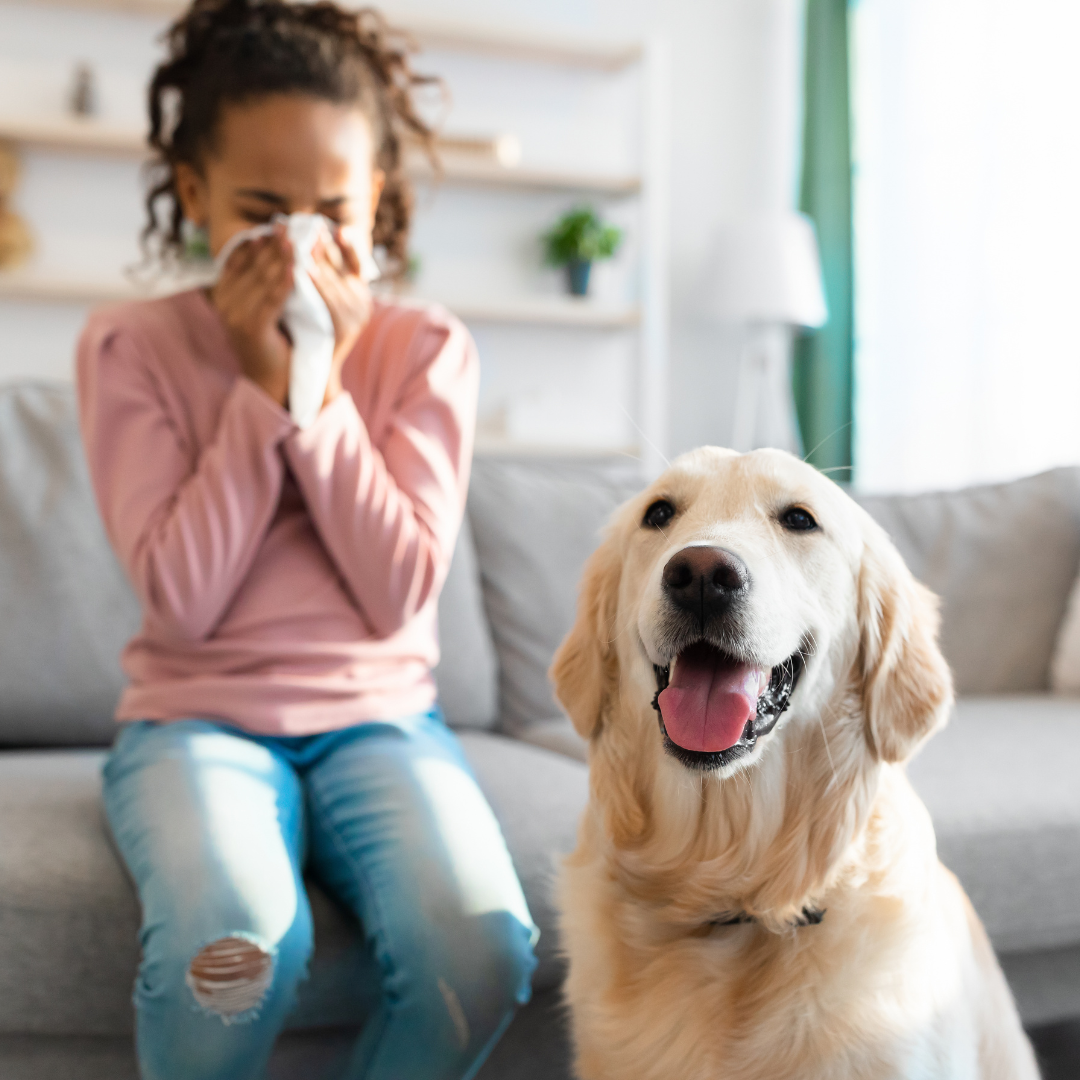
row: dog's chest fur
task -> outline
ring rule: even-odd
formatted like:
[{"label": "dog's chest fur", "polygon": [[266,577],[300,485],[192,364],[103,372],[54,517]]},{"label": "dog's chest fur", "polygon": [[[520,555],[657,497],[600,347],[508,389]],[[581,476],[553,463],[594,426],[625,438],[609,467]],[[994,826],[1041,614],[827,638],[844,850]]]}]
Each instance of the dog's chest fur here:
[{"label": "dog's chest fur", "polygon": [[[968,934],[964,913],[935,859],[866,872],[866,851],[859,851],[860,869],[841,875],[825,896],[827,911],[822,922],[777,933],[758,924],[676,926],[658,921],[655,907],[636,898],[621,885],[608,856],[590,848],[587,828],[582,847],[563,877],[565,932],[572,963],[568,985],[582,1080],[784,1080],[869,1080],[948,1075],[953,1080],[977,1077],[973,1038],[954,1002],[963,998],[964,967],[954,962],[957,938]],[[933,1046],[920,1037],[882,1037],[896,1030],[896,1016],[932,1016]],[[949,1070],[937,1071],[931,1063],[946,1053]],[[899,806],[881,818],[895,824]],[[904,890],[895,888],[897,873],[904,875]],[[927,849],[915,842],[911,852]]]}]

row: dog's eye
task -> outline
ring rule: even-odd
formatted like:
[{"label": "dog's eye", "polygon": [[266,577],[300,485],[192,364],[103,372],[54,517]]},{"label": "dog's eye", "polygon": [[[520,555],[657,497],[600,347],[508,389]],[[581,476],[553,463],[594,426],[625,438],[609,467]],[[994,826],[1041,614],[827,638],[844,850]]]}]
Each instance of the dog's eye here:
[{"label": "dog's eye", "polygon": [[786,528],[793,531],[806,531],[816,529],[818,526],[816,521],[808,511],[800,507],[791,507],[781,515],[780,522]]},{"label": "dog's eye", "polygon": [[660,499],[651,504],[646,511],[643,520],[643,526],[659,528],[666,524],[675,515],[676,511],[672,503],[664,499]]}]

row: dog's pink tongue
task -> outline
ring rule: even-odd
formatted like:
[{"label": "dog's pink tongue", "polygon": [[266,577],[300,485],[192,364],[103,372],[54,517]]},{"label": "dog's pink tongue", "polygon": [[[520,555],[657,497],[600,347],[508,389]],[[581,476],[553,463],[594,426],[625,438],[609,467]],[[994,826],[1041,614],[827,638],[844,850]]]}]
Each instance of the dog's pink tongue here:
[{"label": "dog's pink tongue", "polygon": [[767,682],[765,674],[760,668],[733,662],[708,645],[698,643],[681,653],[673,663],[669,686],[660,693],[658,700],[667,734],[678,745],[688,750],[700,752],[718,752],[729,748],[739,741],[748,721],[756,712],[758,699]]}]

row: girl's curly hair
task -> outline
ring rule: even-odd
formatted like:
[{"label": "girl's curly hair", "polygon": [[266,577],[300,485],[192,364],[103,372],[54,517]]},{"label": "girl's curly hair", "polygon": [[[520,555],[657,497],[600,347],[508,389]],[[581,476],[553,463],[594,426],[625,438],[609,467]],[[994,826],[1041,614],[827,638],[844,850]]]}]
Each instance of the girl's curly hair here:
[{"label": "girl's curly hair", "polygon": [[[413,98],[415,87],[440,81],[413,73],[407,55],[415,48],[408,39],[392,31],[380,13],[370,7],[349,13],[328,0],[310,3],[281,0],[196,0],[166,33],[168,58],[156,69],[149,90],[151,181],[146,200],[147,223],[142,234],[145,247],[156,237],[163,258],[183,251],[182,215],[174,170],[181,161],[197,168],[213,146],[223,106],[269,94],[290,93],[305,94],[338,103],[356,104],[370,121],[376,153],[374,163],[386,176],[374,223],[372,244],[385,250],[391,276],[405,270],[413,194],[405,170],[403,141],[418,142],[434,162],[434,132],[418,113]],[[158,214],[160,202],[165,201],[164,221]]]}]

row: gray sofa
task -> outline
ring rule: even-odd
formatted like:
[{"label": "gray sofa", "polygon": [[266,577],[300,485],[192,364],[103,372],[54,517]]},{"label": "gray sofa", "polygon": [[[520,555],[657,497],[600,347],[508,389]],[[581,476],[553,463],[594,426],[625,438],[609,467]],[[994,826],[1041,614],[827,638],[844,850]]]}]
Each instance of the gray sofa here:
[{"label": "gray sofa", "polygon": [[[99,773],[120,681],[115,657],[138,619],[134,600],[108,548],[88,489],[70,388],[28,383],[0,389],[0,1076],[5,1080],[134,1079],[130,990],[137,962],[137,902],[108,839],[99,809]],[[936,819],[942,858],[962,877],[999,950],[1027,1022],[1040,1023],[1080,1015],[1080,704],[1046,693],[1050,650],[1080,558],[1080,472],[1061,470],[1021,482],[946,495],[863,500],[892,534],[916,573],[944,596],[944,643],[963,695],[952,723],[911,766],[911,774]],[[632,461],[613,459],[480,457],[475,464],[465,525],[439,610],[443,660],[437,673],[441,698],[500,820],[542,936],[533,995],[479,1075],[482,1080],[558,1080],[569,1076],[565,1021],[558,1001],[562,973],[550,888],[557,857],[571,848],[587,785],[583,746],[553,702],[544,671],[573,614],[577,576],[607,514],[641,484]],[[274,1078],[329,1076],[363,1017],[347,991],[349,972],[364,950],[357,928],[313,885],[317,948],[309,982],[271,1068]]]}]

